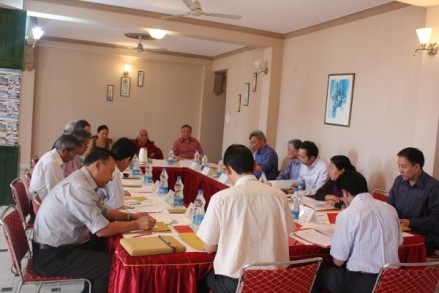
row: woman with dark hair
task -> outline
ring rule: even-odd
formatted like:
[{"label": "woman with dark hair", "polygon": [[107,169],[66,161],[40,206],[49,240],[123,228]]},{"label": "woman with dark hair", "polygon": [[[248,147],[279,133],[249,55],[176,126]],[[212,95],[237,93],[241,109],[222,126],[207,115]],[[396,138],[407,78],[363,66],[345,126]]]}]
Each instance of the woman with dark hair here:
[{"label": "woman with dark hair", "polygon": [[316,192],[315,197],[316,200],[326,201],[330,204],[336,207],[340,207],[343,203],[341,198],[343,193],[337,187],[336,181],[347,171],[350,170],[356,171],[355,167],[351,163],[349,158],[345,156],[341,155],[331,157],[328,171],[330,179]]},{"label": "woman with dark hair", "polygon": [[109,132],[109,128],[105,125],[100,125],[97,129],[97,135],[89,142],[87,150],[84,155],[85,156],[86,156],[90,153],[92,149],[97,147],[102,148],[109,150],[111,149],[112,145],[110,141],[108,139]]}]

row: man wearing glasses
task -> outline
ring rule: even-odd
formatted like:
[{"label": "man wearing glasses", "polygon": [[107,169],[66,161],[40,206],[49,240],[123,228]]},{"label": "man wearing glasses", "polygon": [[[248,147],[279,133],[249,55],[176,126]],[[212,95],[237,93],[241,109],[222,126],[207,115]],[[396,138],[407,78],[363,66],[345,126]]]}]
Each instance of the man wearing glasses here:
[{"label": "man wearing glasses", "polygon": [[65,178],[64,172],[65,170],[65,164],[73,159],[76,155],[80,153],[83,147],[82,142],[73,135],[66,135],[64,134],[59,137],[55,143],[55,148],[43,155],[39,160],[32,173],[29,190],[34,196],[37,195],[42,202],[44,198],[54,186]]},{"label": "man wearing glasses", "polygon": [[260,130],[256,130],[249,133],[250,148],[254,154],[255,166],[254,171],[254,175],[259,179],[264,171],[265,175],[268,180],[275,180],[278,174],[278,158],[277,154],[274,149],[267,145],[266,140],[265,134]]}]

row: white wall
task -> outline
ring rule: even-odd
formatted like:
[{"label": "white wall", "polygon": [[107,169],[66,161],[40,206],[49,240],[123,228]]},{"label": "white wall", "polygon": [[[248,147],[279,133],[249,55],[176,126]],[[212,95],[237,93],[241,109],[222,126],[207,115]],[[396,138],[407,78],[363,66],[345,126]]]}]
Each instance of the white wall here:
[{"label": "white wall", "polygon": [[[414,145],[422,150],[426,149],[427,145],[415,144],[416,123],[420,123],[424,127],[432,122],[437,126],[437,121],[415,122],[422,113],[417,112],[420,105],[426,101],[418,96],[422,54],[413,58],[412,54],[417,44],[415,29],[424,26],[425,18],[425,9],[413,7],[405,8],[287,40],[285,44],[277,146],[277,150],[281,158],[286,154],[286,143],[289,139],[296,138],[315,141],[325,161],[334,155],[347,155],[368,180],[370,189],[378,187],[389,189],[397,173],[396,154],[402,148]],[[328,74],[355,73],[355,82],[350,127],[324,125],[325,104]],[[421,107],[431,107],[432,103],[428,102]],[[433,160],[430,152],[426,159]],[[437,118],[438,107],[433,110]]]}]

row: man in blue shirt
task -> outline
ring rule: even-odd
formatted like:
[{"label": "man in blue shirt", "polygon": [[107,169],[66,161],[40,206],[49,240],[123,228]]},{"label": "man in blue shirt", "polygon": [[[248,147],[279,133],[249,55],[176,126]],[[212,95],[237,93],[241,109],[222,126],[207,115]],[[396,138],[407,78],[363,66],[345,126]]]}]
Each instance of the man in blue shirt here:
[{"label": "man in blue shirt", "polygon": [[389,194],[388,204],[394,206],[397,211],[401,224],[410,228],[413,231],[425,235],[426,239],[427,255],[434,254],[439,255],[439,182],[434,178],[423,171],[424,159],[423,153],[419,150],[412,147],[401,150],[398,154],[398,166],[400,175],[396,178]]},{"label": "man in blue shirt", "polygon": [[254,171],[254,175],[259,179],[263,172],[265,172],[265,175],[268,180],[275,180],[278,174],[278,157],[276,152],[271,147],[267,145],[266,140],[265,134],[260,130],[256,130],[251,132],[249,136],[250,144],[250,149],[254,152],[255,166]]},{"label": "man in blue shirt", "polygon": [[291,180],[298,179],[300,173],[301,163],[298,157],[298,152],[301,144],[301,140],[297,139],[293,139],[288,142],[288,158],[291,160],[286,168],[282,170],[278,176],[277,176],[276,180],[284,180],[289,179]]}]

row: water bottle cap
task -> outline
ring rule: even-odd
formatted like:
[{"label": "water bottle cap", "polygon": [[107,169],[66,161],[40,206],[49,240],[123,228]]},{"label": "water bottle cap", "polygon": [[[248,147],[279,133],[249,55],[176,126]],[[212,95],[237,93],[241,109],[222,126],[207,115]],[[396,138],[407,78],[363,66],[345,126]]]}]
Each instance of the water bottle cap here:
[{"label": "water bottle cap", "polygon": [[203,193],[203,191],[204,190],[200,189],[198,190],[198,194]]},{"label": "water bottle cap", "polygon": [[177,180],[181,180],[181,176],[177,176]]}]

